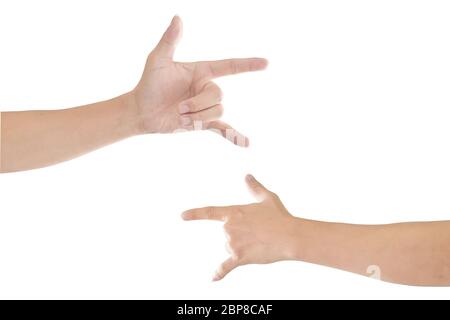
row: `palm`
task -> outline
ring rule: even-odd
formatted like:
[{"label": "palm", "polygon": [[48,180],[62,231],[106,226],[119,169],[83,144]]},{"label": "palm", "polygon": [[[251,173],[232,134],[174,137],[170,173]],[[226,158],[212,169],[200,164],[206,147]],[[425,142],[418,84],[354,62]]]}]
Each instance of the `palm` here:
[{"label": "palm", "polygon": [[173,62],[173,56],[177,42],[181,36],[181,20],[176,16],[159,43],[149,56],[142,78],[134,91],[139,114],[142,121],[143,131],[148,132],[170,133],[180,129],[189,130],[212,129],[225,137],[229,138],[228,132],[233,130],[234,134],[231,139],[234,143],[242,145],[238,141],[244,141],[244,147],[248,144],[247,139],[235,131],[231,126],[218,120],[222,116],[223,108],[221,102],[222,94],[220,88],[210,80],[217,77],[243,72],[262,70],[267,64],[266,60],[257,58],[249,59],[235,59],[189,63]]},{"label": "palm", "polygon": [[193,75],[193,70],[186,64],[168,61],[167,65],[155,67],[149,65],[148,75],[141,80],[142,90],[138,92],[137,100],[140,102],[139,106],[143,115],[143,124],[147,131],[166,133],[173,132],[181,127],[180,120],[180,115],[177,107],[183,101],[195,96],[197,90]]}]

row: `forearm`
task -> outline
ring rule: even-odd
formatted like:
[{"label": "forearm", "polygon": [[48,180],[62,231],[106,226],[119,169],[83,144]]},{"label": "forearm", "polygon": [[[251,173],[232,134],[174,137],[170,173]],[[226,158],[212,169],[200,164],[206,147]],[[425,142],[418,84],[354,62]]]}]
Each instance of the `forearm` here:
[{"label": "forearm", "polygon": [[320,222],[300,219],[296,219],[295,225],[298,232],[294,241],[294,259],[328,266],[368,276],[369,269],[379,270],[381,280],[410,285],[424,285],[437,286],[450,285],[450,221],[437,222],[405,223],[385,225],[356,225]]},{"label": "forearm", "polygon": [[136,109],[133,105],[133,99],[130,93],[108,100],[84,106],[60,110],[45,111],[1,112],[1,160],[0,172],[8,172],[32,169],[46,166],[74,158],[83,154],[114,142],[137,134],[139,130]]}]

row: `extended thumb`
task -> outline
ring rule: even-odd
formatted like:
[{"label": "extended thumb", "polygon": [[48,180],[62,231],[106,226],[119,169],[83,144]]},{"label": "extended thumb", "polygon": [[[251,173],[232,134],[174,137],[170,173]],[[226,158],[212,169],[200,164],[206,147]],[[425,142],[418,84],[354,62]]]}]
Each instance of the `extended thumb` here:
[{"label": "extended thumb", "polygon": [[257,200],[261,201],[265,199],[270,193],[270,191],[266,188],[250,174],[248,174],[245,178],[247,184],[251,192],[256,198]]},{"label": "extended thumb", "polygon": [[172,59],[177,45],[181,37],[182,33],[182,19],[178,16],[174,16],[170,24],[155,49],[155,53],[159,56]]}]

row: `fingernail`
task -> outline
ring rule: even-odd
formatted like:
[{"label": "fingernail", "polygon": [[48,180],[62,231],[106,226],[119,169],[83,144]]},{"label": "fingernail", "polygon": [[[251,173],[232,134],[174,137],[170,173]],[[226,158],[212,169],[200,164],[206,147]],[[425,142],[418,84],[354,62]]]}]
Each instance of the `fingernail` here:
[{"label": "fingernail", "polygon": [[262,68],[267,68],[269,64],[269,61],[266,59],[262,58],[261,61]]},{"label": "fingernail", "polygon": [[187,126],[191,124],[192,122],[191,118],[187,116],[183,116],[185,117],[181,117],[181,123],[183,126]]},{"label": "fingernail", "polygon": [[253,175],[249,174],[247,176],[247,180],[251,182],[255,181],[255,179]]},{"label": "fingernail", "polygon": [[220,280],[220,276],[216,273],[213,277],[212,280],[213,282],[218,281]]},{"label": "fingernail", "polygon": [[188,113],[190,109],[188,105],[185,103],[183,103],[179,105],[179,113],[181,114]]}]

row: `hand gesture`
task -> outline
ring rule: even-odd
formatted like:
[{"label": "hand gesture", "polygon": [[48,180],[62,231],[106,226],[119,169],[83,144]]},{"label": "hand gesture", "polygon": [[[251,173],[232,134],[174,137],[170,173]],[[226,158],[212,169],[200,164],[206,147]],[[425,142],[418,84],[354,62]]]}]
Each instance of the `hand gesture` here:
[{"label": "hand gesture", "polygon": [[193,62],[186,63],[173,61],[173,56],[178,42],[182,34],[182,20],[176,15],[158,44],[149,55],[141,80],[132,92],[138,115],[140,131],[146,133],[170,133],[179,130],[192,130],[211,129],[239,145],[248,146],[248,139],[235,131],[231,126],[218,120],[223,112],[221,89],[211,79],[223,76],[245,72],[261,70],[267,66],[267,60],[258,58],[240,59],[230,59],[226,60]]},{"label": "hand gesture", "polygon": [[252,204],[223,207],[209,207],[193,209],[184,212],[182,216],[184,220],[199,220],[203,219],[220,221],[224,222],[224,228],[228,239],[227,248],[231,256],[221,264],[215,275],[213,280],[220,280],[232,270],[239,266],[249,264],[265,264],[292,258],[295,246],[296,231],[294,227],[296,223],[295,219],[286,209],[276,194],[267,189],[252,176],[248,174],[246,181],[250,190],[260,202]]}]

